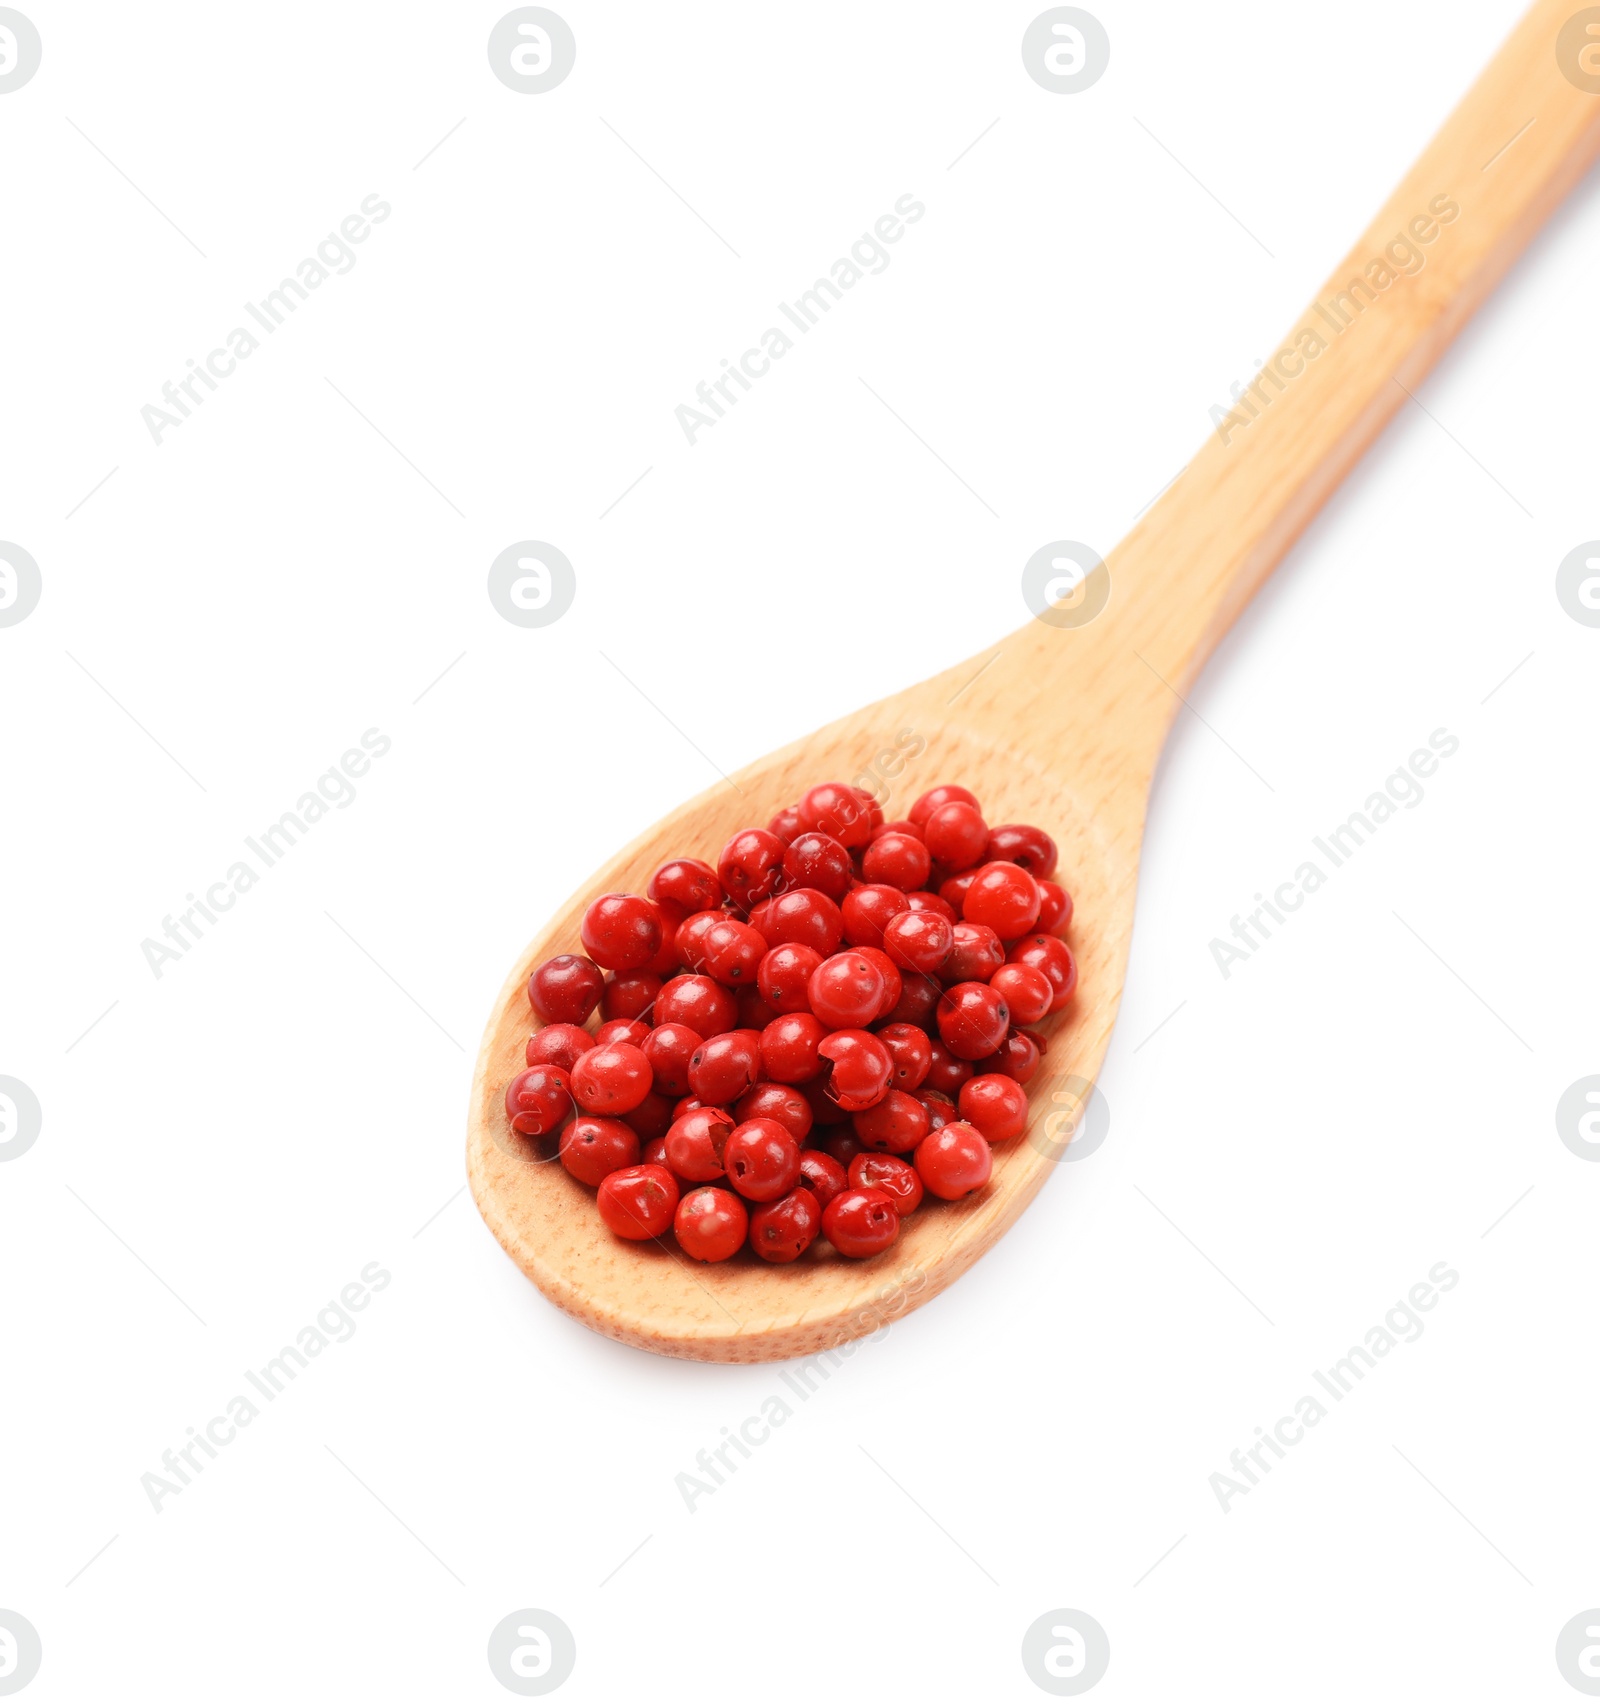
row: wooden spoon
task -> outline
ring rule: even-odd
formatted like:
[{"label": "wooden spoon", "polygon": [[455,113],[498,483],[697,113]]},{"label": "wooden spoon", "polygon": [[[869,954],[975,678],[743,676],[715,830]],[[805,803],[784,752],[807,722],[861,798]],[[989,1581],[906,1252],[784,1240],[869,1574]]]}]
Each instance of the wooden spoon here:
[{"label": "wooden spoon", "polygon": [[[1600,150],[1600,28],[1586,34],[1574,0],[1538,0],[1231,413],[1131,534],[1050,613],[962,665],[855,713],[763,759],[676,810],[597,871],[515,963],[491,1014],[471,1091],[467,1172],[482,1216],[509,1254],[551,1300],[593,1329],[641,1348],[701,1360],[751,1362],[808,1354],[864,1334],[936,1295],[994,1244],[1033,1198],[1077,1127],[1115,1022],[1131,933],[1149,781],[1175,711],[1213,647],[1320,507]],[[525,985],[536,962],[577,945],[581,911],[597,893],[643,890],[658,862],[683,853],[712,859],[734,829],[765,821],[815,780],[874,778],[893,818],[924,788],[949,779],[974,786],[991,822],[1037,822],[1060,842],[1062,879],[1075,897],[1080,988],[1074,1004],[1046,1027],[1051,1047],[1032,1084],[1029,1133],[997,1149],[992,1184],[975,1196],[911,1215],[893,1249],[866,1263],[837,1258],[824,1246],[794,1266],[768,1267],[747,1254],[717,1266],[692,1263],[667,1244],[622,1244],[603,1227],[589,1193],[533,1142],[510,1134],[502,1101],[531,1027]]]}]

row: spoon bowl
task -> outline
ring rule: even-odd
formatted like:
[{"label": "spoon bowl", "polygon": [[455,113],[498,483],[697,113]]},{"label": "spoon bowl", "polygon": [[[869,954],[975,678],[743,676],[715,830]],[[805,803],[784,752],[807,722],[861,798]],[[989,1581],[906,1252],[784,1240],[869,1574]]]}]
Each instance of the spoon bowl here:
[{"label": "spoon bowl", "polygon": [[[1033,1198],[1066,1148],[1081,1106],[1109,1042],[1121,988],[1133,907],[1135,864],[1098,827],[1091,802],[1073,793],[1070,777],[1053,774],[1033,755],[950,719],[936,727],[931,713],[949,676],[872,708],[756,764],[674,811],[612,860],[559,911],[515,966],[496,1002],[483,1043],[472,1092],[468,1155],[470,1179],[481,1213],[508,1253],[549,1297],[585,1324],[642,1348],[705,1360],[752,1361],[807,1354],[858,1336],[942,1289],[990,1248]],[[894,1247],[868,1262],[840,1258],[824,1245],[799,1263],[773,1268],[748,1251],[726,1263],[693,1263],[666,1240],[624,1244],[604,1228],[589,1192],[560,1166],[551,1141],[511,1133],[503,1108],[504,1084],[521,1069],[532,1020],[525,988],[534,965],[554,953],[573,950],[583,910],[597,892],[643,892],[653,870],[667,858],[687,854],[711,859],[736,829],[766,820],[820,777],[853,774],[882,752],[897,768],[880,799],[890,817],[939,780],[977,780],[991,822],[1037,822],[1056,838],[1061,854],[1057,877],[1074,897],[1079,984],[1071,1005],[1035,1028],[1050,1044],[1031,1083],[1028,1133],[998,1146],[989,1188],[956,1203],[932,1203],[908,1218]]]}]

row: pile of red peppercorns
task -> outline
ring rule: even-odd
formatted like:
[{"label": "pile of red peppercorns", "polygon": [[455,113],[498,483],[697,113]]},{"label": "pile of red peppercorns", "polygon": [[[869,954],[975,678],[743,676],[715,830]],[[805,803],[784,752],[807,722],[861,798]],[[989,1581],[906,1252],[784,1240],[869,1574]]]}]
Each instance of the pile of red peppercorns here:
[{"label": "pile of red peppercorns", "polygon": [[[1045,1044],[1028,1026],[1065,1008],[1076,990],[1076,963],[1064,939],[1073,900],[1053,879],[1058,851],[1049,834],[1029,825],[988,826],[971,791],[949,783],[922,794],[903,821],[886,822],[871,793],[842,783],[821,783],[763,828],[743,828],[726,843],[715,869],[696,858],[671,859],[654,873],[645,896],[609,893],[589,904],[580,927],[584,954],[563,953],[536,966],[527,989],[538,1027],[504,1099],[513,1130],[528,1138],[559,1137],[559,1158],[571,1176],[596,1189],[600,1218],[620,1238],[645,1241],[673,1232],[683,1253],[699,1261],[726,1261],[746,1245],[770,1263],[794,1262],[822,1237],[843,1257],[868,1258],[888,1248],[926,1195],[954,1201],[989,1183],[992,1145],[1019,1137],[1027,1122],[1026,1090]],[[598,1005],[602,1021],[593,1032],[584,1027]]]}]

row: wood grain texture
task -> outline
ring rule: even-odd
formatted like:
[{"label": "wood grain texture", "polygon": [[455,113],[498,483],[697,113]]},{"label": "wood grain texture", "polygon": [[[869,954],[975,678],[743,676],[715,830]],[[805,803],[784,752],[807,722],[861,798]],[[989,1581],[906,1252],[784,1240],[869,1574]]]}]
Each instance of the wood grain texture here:
[{"label": "wood grain texture", "polygon": [[[1543,0],[1532,9],[1271,358],[1263,376],[1139,524],[1106,560],[1110,601],[1081,627],[1035,622],[962,666],[862,710],[756,763],[676,810],[595,873],[516,962],[491,1012],[471,1091],[467,1174],[482,1216],[510,1255],[551,1300],[593,1329],[641,1348],[701,1360],[748,1362],[808,1354],[861,1335],[937,1294],[976,1261],[1013,1223],[1047,1178],[1110,1040],[1128,954],[1149,781],[1176,708],[1215,644],[1330,494],[1600,150],[1600,98],[1576,88],[1557,65],[1557,36],[1577,6]],[[993,1183],[977,1196],[913,1215],[893,1249],[865,1263],[830,1256],[773,1269],[748,1256],[705,1267],[664,1246],[622,1244],[603,1228],[588,1193],[539,1145],[509,1132],[502,1101],[530,1027],[525,981],[540,958],[576,947],[582,908],[604,890],[642,891],[657,862],[686,853],[712,859],[734,829],[765,820],[817,779],[854,779],[874,769],[884,779],[886,815],[900,815],[923,788],[948,779],[974,786],[991,822],[1033,821],[1061,845],[1061,879],[1075,896],[1080,988],[1073,1006],[1044,1026],[1052,1046],[1032,1085],[1029,1133],[997,1150]],[[1370,268],[1388,257],[1391,281]]]}]

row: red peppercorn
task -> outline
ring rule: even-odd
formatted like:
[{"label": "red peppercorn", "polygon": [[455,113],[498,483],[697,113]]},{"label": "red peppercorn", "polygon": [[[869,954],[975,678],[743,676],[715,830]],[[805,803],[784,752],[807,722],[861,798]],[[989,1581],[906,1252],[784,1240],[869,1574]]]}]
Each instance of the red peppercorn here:
[{"label": "red peppercorn", "polygon": [[849,850],[830,835],[813,830],[804,830],[791,841],[785,852],[784,870],[792,886],[810,888],[823,893],[837,902],[848,892],[856,878]]},{"label": "red peppercorn", "polygon": [[911,834],[888,832],[876,836],[866,848],[862,858],[862,874],[868,884],[885,884],[903,892],[922,888],[931,874],[932,860],[927,847],[919,837]]},{"label": "red peppercorn", "polygon": [[639,896],[611,893],[600,897],[591,903],[584,914],[580,933],[586,951],[595,964],[611,970],[630,970],[648,966],[662,945],[662,916],[653,903]]},{"label": "red peppercorn", "polygon": [[822,1208],[813,1192],[801,1185],[779,1200],[767,1203],[750,1214],[749,1237],[750,1246],[762,1259],[775,1264],[785,1264],[797,1260],[817,1238],[821,1228]]},{"label": "red peppercorn", "polygon": [[607,1020],[644,1018],[648,1022],[655,998],[663,985],[661,977],[647,969],[616,974],[605,985],[601,1003],[602,1017]]},{"label": "red peppercorn", "polygon": [[901,890],[882,884],[864,884],[853,889],[845,896],[840,908],[845,940],[856,946],[869,945],[881,948],[884,929],[892,918],[908,909],[906,896]]},{"label": "red peppercorn", "polygon": [[582,1026],[601,997],[605,980],[598,966],[590,959],[567,952],[545,960],[531,974],[528,986],[529,1003],[543,1024],[567,1023]]},{"label": "red peppercorn", "polygon": [[928,1116],[930,1133],[941,1129],[957,1119],[956,1104],[945,1094],[924,1088],[917,1097]]},{"label": "red peppercorn", "polygon": [[852,790],[868,814],[869,832],[867,838],[867,845],[884,825],[883,811],[874,793],[867,789],[855,786]]},{"label": "red peppercorn", "polygon": [[757,930],[734,919],[726,917],[706,930],[703,939],[705,973],[724,986],[753,985],[760,961],[768,949],[768,944]]},{"label": "red peppercorn", "polygon": [[924,1026],[932,1023],[942,987],[937,978],[907,970],[902,972],[902,989],[901,996],[895,1007],[887,1016],[891,1023]]},{"label": "red peppercorn", "polygon": [[673,1223],[679,1245],[690,1258],[708,1262],[728,1260],[743,1246],[748,1228],[748,1212],[738,1197],[725,1189],[707,1186],[687,1192],[679,1201]]},{"label": "red peppercorn", "polygon": [[950,952],[954,941],[952,925],[937,912],[924,910],[907,910],[891,918],[883,933],[883,950],[897,966],[927,974],[937,972]]},{"label": "red peppercorn", "polygon": [[947,877],[940,882],[938,889],[938,897],[943,899],[951,908],[955,916],[959,917],[966,894],[981,867],[974,867]]},{"label": "red peppercorn", "polygon": [[640,1046],[651,1068],[654,1087],[666,1095],[680,1097],[689,1090],[688,1067],[690,1057],[701,1045],[704,1039],[699,1033],[682,1024],[663,1024],[656,1027]]},{"label": "red peppercorn", "polygon": [[664,1137],[642,1142],[640,1165],[658,1165],[669,1170],[666,1154]]},{"label": "red peppercorn", "polygon": [[692,972],[699,973],[703,971],[705,950],[705,937],[708,931],[726,919],[727,914],[719,909],[694,913],[678,925],[675,934],[675,947],[678,959]]},{"label": "red peppercorn", "polygon": [[915,1167],[892,1155],[862,1153],[852,1161],[848,1174],[849,1184],[856,1189],[881,1191],[890,1198],[899,1217],[903,1219],[915,1210],[923,1199],[925,1186]]},{"label": "red peppercorn", "polygon": [[778,812],[769,822],[768,829],[787,845],[791,844],[801,833],[805,832],[805,824],[799,813],[798,806],[789,806]]},{"label": "red peppercorn", "polygon": [[858,952],[844,951],[824,960],[813,972],[808,982],[808,997],[811,1010],[826,1027],[834,1029],[856,1027],[875,1021],[885,992],[883,975],[877,967]]},{"label": "red peppercorn", "polygon": [[726,842],[718,861],[717,874],[728,899],[746,912],[753,905],[777,892],[783,878],[784,842],[768,829],[746,828],[738,832]]},{"label": "red peppercorn", "polygon": [[597,1206],[602,1220],[614,1234],[632,1240],[645,1240],[663,1235],[671,1225],[680,1197],[677,1181],[664,1165],[640,1164],[610,1173],[600,1184],[597,1193]]},{"label": "red peppercorn", "polygon": [[855,1156],[862,1151],[862,1147],[851,1126],[840,1125],[815,1130],[810,1140],[810,1148],[803,1152],[819,1151],[834,1161],[842,1170],[846,1169]]},{"label": "red peppercorn", "polygon": [[1034,1024],[1048,1014],[1054,991],[1049,979],[1042,971],[1030,965],[1008,963],[995,971],[989,980],[990,985],[1005,1001],[1015,1024]]},{"label": "red peppercorn", "polygon": [[972,1064],[975,1074],[1002,1073],[1025,1085],[1035,1073],[1042,1051],[1030,1032],[1014,1030],[998,1052]]},{"label": "red peppercorn", "polygon": [[642,969],[656,978],[658,982],[677,974],[683,967],[679,953],[677,940],[678,930],[687,917],[682,908],[671,901],[651,902],[660,917],[661,944],[656,954]]},{"label": "red peppercorn", "polygon": [[641,1048],[626,1042],[601,1044],[582,1055],[573,1069],[570,1080],[572,1097],[586,1113],[616,1117],[635,1109],[650,1091],[652,1080],[651,1068]]},{"label": "red peppercorn", "polygon": [[533,1136],[545,1135],[556,1130],[572,1111],[572,1097],[568,1073],[561,1067],[549,1064],[537,1064],[514,1077],[507,1086],[505,1101],[507,1115],[513,1130],[522,1135]]},{"label": "red peppercorn", "polygon": [[939,807],[928,815],[922,826],[927,848],[932,857],[955,872],[963,870],[982,859],[988,843],[989,829],[976,807],[965,802],[953,801]]},{"label": "red peppercorn", "polygon": [[931,1041],[929,1066],[922,1088],[954,1096],[974,1072],[973,1065],[955,1055],[940,1041]]},{"label": "red peppercorn", "polygon": [[559,1151],[562,1164],[571,1175],[583,1183],[596,1188],[610,1173],[639,1163],[640,1141],[637,1133],[619,1119],[584,1114],[575,1118],[562,1130]]},{"label": "red peppercorn", "polygon": [[1016,943],[1007,955],[1010,962],[1030,965],[1040,970],[1050,979],[1054,991],[1049,1011],[1053,1014],[1063,1009],[1071,999],[1077,985],[1077,967],[1071,951],[1059,937],[1035,933]]},{"label": "red peppercorn", "polygon": [[938,894],[919,890],[906,894],[908,909],[917,912],[928,912],[937,913],[953,926],[960,918],[955,906]]},{"label": "red peppercorn", "polygon": [[988,861],[1005,860],[1018,865],[1036,879],[1043,880],[1053,874],[1058,858],[1056,842],[1042,830],[1030,825],[1011,824],[997,826],[991,829],[985,856]]},{"label": "red peppercorn", "polygon": [[635,1131],[643,1144],[663,1137],[674,1120],[674,1103],[666,1096],[652,1089],[637,1106],[622,1115],[623,1121]]},{"label": "red peppercorn", "polygon": [[1041,892],[1041,907],[1036,929],[1041,933],[1052,934],[1064,934],[1071,922],[1073,902],[1069,893],[1054,881],[1042,880],[1039,884]]},{"label": "red peppercorn", "polygon": [[757,969],[757,985],[763,997],[777,1014],[804,1012],[810,1011],[808,987],[810,977],[825,957],[811,947],[796,943],[790,943],[768,949]]},{"label": "red peppercorn", "polygon": [[763,903],[759,917],[753,913],[751,921],[770,947],[791,943],[805,944],[825,958],[837,950],[843,936],[843,922],[838,905],[824,893],[812,888],[801,887],[789,890]]},{"label": "red peppercorn", "polygon": [[914,1095],[891,1088],[877,1104],[853,1115],[852,1125],[863,1149],[887,1153],[902,1153],[914,1149],[927,1133],[929,1126],[926,1110]]},{"label": "red peppercorn", "polygon": [[834,1031],[818,1047],[819,1056],[831,1062],[833,1068],[828,1080],[828,1091],[842,1109],[850,1113],[864,1110],[883,1098],[887,1091],[892,1069],[888,1052],[875,1036],[862,1029],[848,1028]]},{"label": "red peppercorn", "polygon": [[759,1118],[770,1119],[783,1127],[801,1144],[808,1138],[814,1122],[810,1104],[803,1093],[793,1086],[775,1082],[758,1082],[740,1097],[733,1110],[736,1124]]},{"label": "red peppercorn", "polygon": [[794,1086],[805,1098],[812,1111],[815,1130],[809,1140],[818,1142],[820,1130],[848,1122],[849,1114],[841,1108],[828,1090],[829,1070],[824,1066],[817,1076]]},{"label": "red peppercorn", "polygon": [[817,1148],[807,1147],[801,1153],[801,1175],[804,1186],[810,1189],[821,1209],[825,1209],[831,1200],[846,1188],[848,1182],[846,1169],[833,1155]]},{"label": "red peppercorn", "polygon": [[669,1024],[682,1024],[704,1038],[733,1029],[737,1022],[737,1003],[734,996],[711,978],[700,974],[687,974],[672,979],[664,985],[656,1000],[654,1014],[657,1027]]},{"label": "red peppercorn", "polygon": [[601,1024],[594,1034],[594,1040],[597,1048],[619,1043],[626,1043],[640,1048],[650,1033],[650,1025],[638,1019],[613,1019]]},{"label": "red peppercorn", "polygon": [[890,1247],[899,1234],[900,1219],[892,1200],[883,1190],[851,1188],[836,1196],[823,1212],[823,1234],[841,1255],[854,1258],[869,1258]]},{"label": "red peppercorn", "polygon": [[736,1029],[708,1039],[690,1057],[689,1080],[692,1093],[705,1103],[730,1104],[755,1082],[761,1072],[760,1034]]},{"label": "red peppercorn", "polygon": [[723,1165],[729,1181],[742,1196],[753,1201],[770,1202],[788,1193],[800,1178],[800,1147],[795,1137],[781,1124],[769,1118],[755,1118],[738,1125],[725,1141]]},{"label": "red peppercorn", "polygon": [[909,1023],[897,1022],[885,1025],[876,1032],[878,1039],[888,1052],[891,1060],[891,1085],[895,1089],[912,1093],[920,1088],[927,1075],[932,1059],[930,1039],[922,1029]]},{"label": "red peppercorn", "polygon": [[1027,1123],[1027,1096],[1021,1085],[1007,1074],[988,1073],[974,1076],[960,1090],[958,1104],[960,1118],[974,1126],[989,1144],[1011,1139],[1021,1134]]},{"label": "red peppercorn", "polygon": [[913,803],[908,814],[910,821],[920,828],[934,811],[944,805],[954,802],[961,802],[976,809],[980,805],[977,797],[966,788],[957,784],[942,784],[924,793]]},{"label": "red peppercorn", "polygon": [[1042,900],[1038,885],[1025,869],[1008,862],[992,862],[981,866],[963,901],[963,917],[965,921],[990,927],[1002,941],[1014,940],[1034,929]]},{"label": "red peppercorn", "polygon": [[724,1110],[718,1107],[701,1106],[677,1117],[665,1135],[665,1151],[667,1163],[676,1175],[687,1180],[702,1182],[720,1177],[724,1174],[723,1158],[724,1146],[734,1127],[734,1122]]},{"label": "red peppercorn", "polygon": [[781,1085],[802,1084],[815,1077],[824,1067],[817,1050],[828,1033],[823,1024],[810,1012],[781,1015],[763,1030],[761,1044],[762,1068],[768,1078]]},{"label": "red peppercorn", "polygon": [[671,860],[661,865],[652,877],[647,888],[648,898],[657,903],[669,902],[681,908],[684,915],[720,908],[724,897],[722,887],[712,867],[699,859],[684,858]]},{"label": "red peppercorn", "polygon": [[901,970],[881,949],[868,946],[861,946],[853,950],[877,968],[884,980],[885,987],[874,1022],[886,1019],[898,1003],[903,987]]},{"label": "red peppercorn", "polygon": [[799,803],[799,813],[809,829],[831,836],[848,849],[865,845],[871,836],[871,808],[853,788],[843,783],[823,783],[809,789]]},{"label": "red peppercorn", "polygon": [[759,1031],[779,1015],[762,996],[757,986],[740,988],[738,995],[738,1028]]},{"label": "red peppercorn", "polygon": [[930,1133],[919,1146],[914,1157],[915,1165],[928,1192],[945,1200],[955,1200],[985,1185],[991,1176],[992,1156],[988,1143],[971,1124],[958,1120]]},{"label": "red peppercorn", "polygon": [[988,925],[963,921],[953,927],[952,947],[940,973],[947,984],[970,981],[985,982],[1006,962],[1006,949],[997,934]]},{"label": "red peppercorn", "polygon": [[985,983],[962,982],[952,985],[941,998],[936,1015],[940,1036],[951,1053],[965,1061],[981,1058],[997,1050],[1007,1035],[1010,1022],[1009,1010],[1002,996]]},{"label": "red peppercorn", "polygon": [[525,1048],[525,1059],[528,1066],[547,1064],[559,1066],[569,1073],[578,1058],[595,1045],[593,1037],[586,1031],[571,1023],[555,1023],[531,1033]]}]

